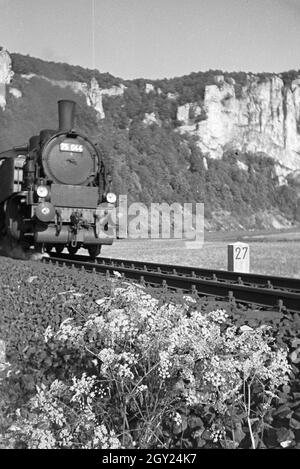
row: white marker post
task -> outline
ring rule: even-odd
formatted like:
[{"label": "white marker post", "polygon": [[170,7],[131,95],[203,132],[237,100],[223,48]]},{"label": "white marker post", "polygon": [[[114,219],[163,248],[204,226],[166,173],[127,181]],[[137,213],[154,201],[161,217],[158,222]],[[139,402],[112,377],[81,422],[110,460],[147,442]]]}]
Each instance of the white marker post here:
[{"label": "white marker post", "polygon": [[2,364],[6,362],[6,344],[4,340],[0,339],[0,364]]},{"label": "white marker post", "polygon": [[228,271],[239,272],[249,273],[250,269],[250,250],[249,245],[245,243],[237,242],[238,243],[228,244]]}]

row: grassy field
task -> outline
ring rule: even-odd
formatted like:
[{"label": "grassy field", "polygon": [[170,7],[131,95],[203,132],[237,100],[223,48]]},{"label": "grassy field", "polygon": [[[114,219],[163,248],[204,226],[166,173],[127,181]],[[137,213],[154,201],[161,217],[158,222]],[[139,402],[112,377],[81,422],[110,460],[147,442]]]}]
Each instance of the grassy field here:
[{"label": "grassy field", "polygon": [[112,257],[128,259],[187,265],[203,268],[227,269],[227,245],[232,242],[239,241],[246,241],[250,246],[250,271],[254,273],[270,274],[281,276],[300,277],[300,231],[288,230],[287,231],[263,232],[247,232],[207,233],[203,247],[196,249],[187,249],[185,243],[180,240],[116,240],[112,246],[104,246],[101,254],[106,257]]}]

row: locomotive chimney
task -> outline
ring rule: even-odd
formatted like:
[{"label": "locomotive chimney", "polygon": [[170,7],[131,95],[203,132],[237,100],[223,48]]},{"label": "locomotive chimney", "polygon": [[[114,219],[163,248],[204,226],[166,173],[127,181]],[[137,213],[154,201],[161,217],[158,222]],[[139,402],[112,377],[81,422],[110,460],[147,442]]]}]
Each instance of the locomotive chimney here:
[{"label": "locomotive chimney", "polygon": [[65,132],[69,132],[70,131],[74,128],[75,110],[76,103],[74,101],[70,100],[59,100],[58,103],[58,107],[59,127],[59,131]]}]

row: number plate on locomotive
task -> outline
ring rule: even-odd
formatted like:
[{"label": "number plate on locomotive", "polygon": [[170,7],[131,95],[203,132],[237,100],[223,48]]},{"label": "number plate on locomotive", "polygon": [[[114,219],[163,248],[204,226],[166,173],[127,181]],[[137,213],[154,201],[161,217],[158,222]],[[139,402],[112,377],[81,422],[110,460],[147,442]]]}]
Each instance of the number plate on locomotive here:
[{"label": "number plate on locomotive", "polygon": [[63,142],[59,144],[60,151],[82,153],[83,151],[83,145],[79,144],[76,144],[68,142]]}]

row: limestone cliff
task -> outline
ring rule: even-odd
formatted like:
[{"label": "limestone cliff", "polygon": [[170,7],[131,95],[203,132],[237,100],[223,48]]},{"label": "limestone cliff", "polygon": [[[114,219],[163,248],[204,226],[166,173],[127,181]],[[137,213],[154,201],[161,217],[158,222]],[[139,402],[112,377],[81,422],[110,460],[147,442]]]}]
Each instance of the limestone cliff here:
[{"label": "limestone cliff", "polygon": [[[121,84],[120,86],[114,86],[108,89],[101,89],[96,79],[93,77],[89,83],[75,81],[61,80],[55,80],[39,75],[39,78],[49,81],[52,85],[61,87],[62,88],[70,87],[75,93],[81,93],[86,96],[86,101],[87,105],[93,107],[96,111],[100,119],[105,119],[105,113],[103,108],[102,97],[105,95],[111,96],[115,96],[122,95],[124,91],[125,86]],[[38,75],[32,74],[23,74],[22,78],[29,80]]]},{"label": "limestone cliff", "polygon": [[[76,81],[62,80],[54,80],[44,76],[33,73],[21,74],[24,79],[29,80],[34,77],[38,77],[48,81],[53,85],[63,87],[61,88],[70,87],[75,92],[85,94],[87,105],[94,107],[100,119],[105,118],[102,102],[102,96],[105,95],[113,96],[123,94],[125,87],[123,84],[120,87],[114,86],[108,89],[101,89],[96,79],[92,77],[90,83]],[[2,47],[0,47],[0,106],[4,111],[6,106],[6,97],[7,85],[11,83],[14,73],[12,69],[12,62],[9,52]],[[19,99],[22,95],[21,91],[14,87],[10,87],[8,91],[15,97]]]},{"label": "limestone cliff", "polygon": [[12,79],[14,73],[12,70],[12,64],[10,56],[6,50],[2,47],[0,47],[0,107],[4,110],[5,110],[6,104],[6,85],[10,83]]},{"label": "limestone cliff", "polygon": [[204,154],[213,158],[221,158],[225,149],[231,149],[255,153],[262,152],[274,158],[278,163],[278,172],[284,175],[285,171],[300,169],[300,76],[287,87],[280,76],[275,74],[261,82],[258,76],[251,74],[237,97],[234,79],[230,78],[230,82],[224,80],[223,76],[216,77],[216,84],[206,86],[203,103],[188,103],[178,107],[177,114],[177,119],[181,124],[179,128],[179,132],[187,132],[196,136],[198,145]]},{"label": "limestone cliff", "polygon": [[[181,133],[188,133],[196,137],[197,144],[205,157],[221,158],[225,150],[233,150],[239,152],[263,153],[271,157],[276,161],[275,170],[278,177],[283,183],[291,171],[300,170],[300,75],[295,74],[288,84],[280,74],[270,74],[263,76],[248,74],[244,83],[237,82],[228,74],[215,76],[204,88],[204,95],[193,97],[194,101],[181,105],[185,100],[177,89],[170,86],[172,80],[167,80],[169,84],[164,84],[163,91],[158,81],[144,82],[144,88],[138,89],[134,83],[118,80],[115,86],[100,86],[95,77],[80,81],[65,79],[60,80],[47,77],[43,74],[31,73],[30,68],[26,73],[21,73],[21,78],[27,81],[36,76],[62,88],[69,87],[75,92],[84,95],[87,105],[95,109],[100,120],[106,117],[103,107],[103,96],[113,97],[117,96],[122,97],[127,86],[135,92],[118,102],[118,107],[123,109],[128,118],[125,125],[129,126],[132,119],[141,119],[145,125],[164,125],[165,110],[175,107],[176,121],[176,129]],[[14,74],[10,56],[4,48],[0,48],[0,107],[5,110],[7,91],[16,99],[22,97],[21,91],[9,85]],[[189,77],[181,77],[184,84],[183,88],[190,88]],[[128,104],[129,96],[132,96],[132,102]]]}]

